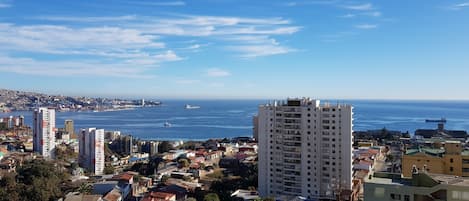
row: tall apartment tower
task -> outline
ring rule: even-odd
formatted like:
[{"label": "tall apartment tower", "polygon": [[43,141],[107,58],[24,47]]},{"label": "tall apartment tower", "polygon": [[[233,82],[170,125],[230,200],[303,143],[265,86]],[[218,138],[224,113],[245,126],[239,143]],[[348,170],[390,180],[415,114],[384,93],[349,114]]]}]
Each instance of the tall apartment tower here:
[{"label": "tall apartment tower", "polygon": [[44,158],[51,159],[55,159],[55,147],[56,143],[55,132],[55,110],[47,108],[41,107],[34,110],[33,115],[33,148],[34,152],[40,153]]},{"label": "tall apartment tower", "polygon": [[270,196],[277,197],[301,196],[314,199],[336,199],[339,194],[343,194],[352,188],[352,145],[353,141],[352,132],[352,106],[340,104],[326,104],[320,105],[320,101],[307,98],[288,100],[259,106],[258,121],[257,129],[259,138],[258,140],[259,148],[258,154],[259,158],[258,167],[259,172],[258,185],[260,195],[265,197]]},{"label": "tall apartment tower", "polygon": [[99,175],[103,174],[104,170],[105,163],[104,146],[104,129],[89,128],[87,129],[82,129],[78,137],[79,139],[79,162],[80,166],[87,169],[95,175]]},{"label": "tall apartment tower", "polygon": [[66,121],[65,119],[65,123],[64,127],[65,125],[64,129],[65,127],[65,133],[70,135],[74,135],[74,124],[73,120],[67,119]]}]

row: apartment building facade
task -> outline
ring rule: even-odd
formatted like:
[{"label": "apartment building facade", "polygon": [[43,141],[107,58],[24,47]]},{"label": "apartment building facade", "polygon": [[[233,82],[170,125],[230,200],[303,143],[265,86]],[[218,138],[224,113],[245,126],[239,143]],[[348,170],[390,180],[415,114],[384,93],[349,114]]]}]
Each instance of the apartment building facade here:
[{"label": "apartment building facade", "polygon": [[309,198],[328,198],[333,199],[352,189],[352,128],[353,114],[351,105],[339,104],[320,104],[320,101],[307,98],[291,99],[259,106],[257,127],[259,148],[258,152],[259,160],[258,164],[259,174],[258,186],[260,195],[264,197],[271,196],[276,197],[301,196]]},{"label": "apartment building facade", "polygon": [[43,107],[34,110],[33,115],[33,152],[37,152],[47,159],[55,159],[55,149],[56,143],[55,130],[56,132],[55,123],[55,110]]}]

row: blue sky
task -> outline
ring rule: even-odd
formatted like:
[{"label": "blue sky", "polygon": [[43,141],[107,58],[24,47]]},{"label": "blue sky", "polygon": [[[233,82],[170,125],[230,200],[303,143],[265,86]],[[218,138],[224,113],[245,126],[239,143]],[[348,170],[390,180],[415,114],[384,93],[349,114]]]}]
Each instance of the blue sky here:
[{"label": "blue sky", "polygon": [[92,0],[74,1],[52,0],[0,0],[0,88],[34,91],[57,94],[114,97],[179,98],[276,98],[309,96],[317,98],[396,99],[469,99],[469,0],[416,0],[370,1],[314,0],[280,1],[224,0],[162,1],[140,0]]}]

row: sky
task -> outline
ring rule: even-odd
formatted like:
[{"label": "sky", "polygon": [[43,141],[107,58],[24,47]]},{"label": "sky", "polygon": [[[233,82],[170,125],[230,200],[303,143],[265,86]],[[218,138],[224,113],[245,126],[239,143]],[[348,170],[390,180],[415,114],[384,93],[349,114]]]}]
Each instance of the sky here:
[{"label": "sky", "polygon": [[0,88],[76,96],[153,98],[158,99],[263,99],[293,97],[302,97],[346,99],[422,99],[469,100],[469,0],[401,0],[383,1],[303,0],[189,0],[82,0],[78,1],[48,0],[0,0]]}]

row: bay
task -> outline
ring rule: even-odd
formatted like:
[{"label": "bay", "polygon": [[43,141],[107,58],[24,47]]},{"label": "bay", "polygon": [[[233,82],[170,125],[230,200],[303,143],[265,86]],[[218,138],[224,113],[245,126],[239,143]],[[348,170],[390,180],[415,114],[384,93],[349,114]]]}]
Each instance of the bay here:
[{"label": "bay", "polygon": [[[92,127],[103,128],[107,130],[118,130],[125,134],[129,134],[142,139],[171,140],[203,140],[213,138],[227,138],[252,135],[252,118],[257,112],[258,105],[268,103],[268,100],[164,100],[163,105],[156,107],[137,108],[132,110],[111,111],[103,112],[56,112],[56,127],[62,127],[66,119],[74,119],[75,129]],[[469,101],[419,101],[355,100],[328,101],[332,104],[339,102],[354,105],[354,130],[368,130],[386,128],[391,130],[408,131],[412,133],[419,128],[436,128],[436,123],[426,123],[424,119],[439,119],[445,116],[447,120],[446,129],[469,130]],[[0,117],[20,115],[25,116],[25,123],[32,126],[32,112],[27,111],[0,113]],[[198,105],[200,109],[184,109],[185,104]],[[165,127],[165,122],[171,123],[171,127]]]}]

